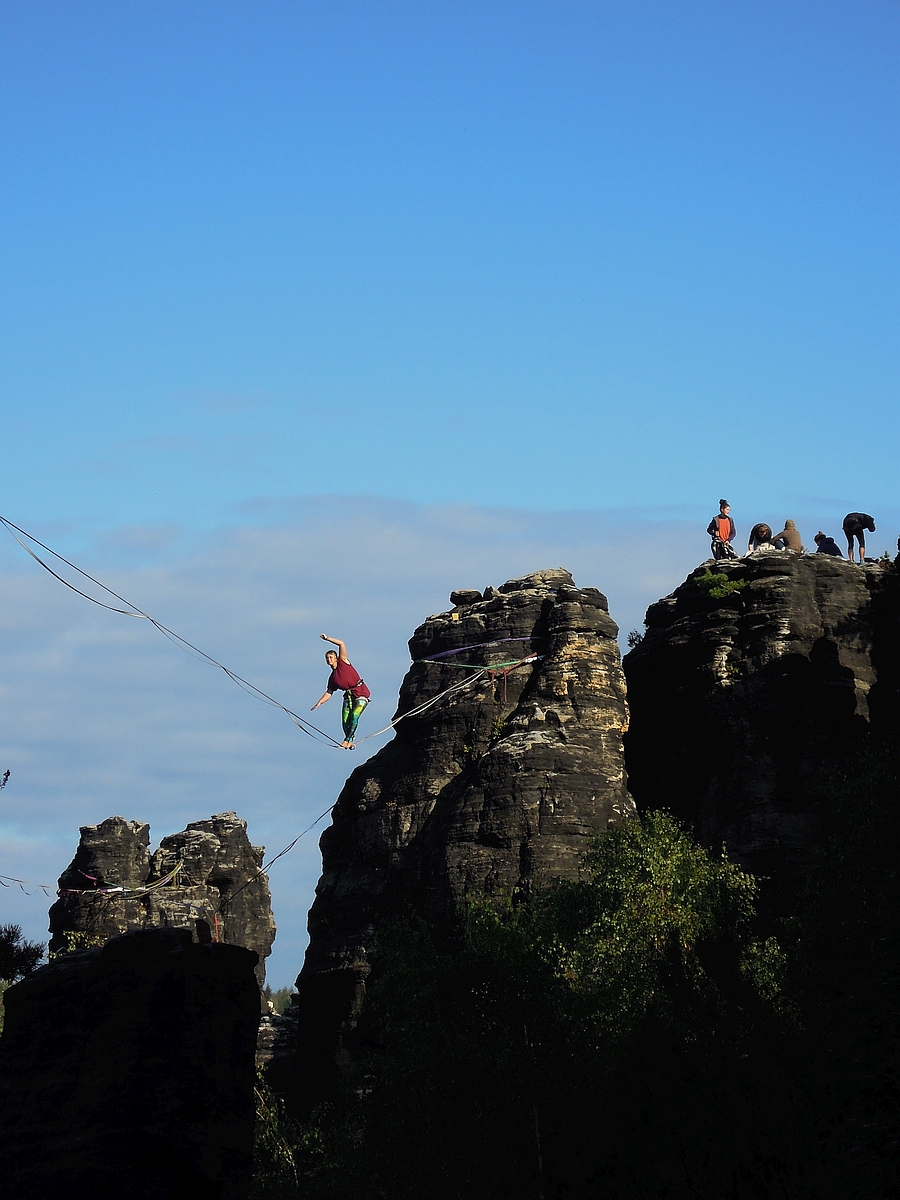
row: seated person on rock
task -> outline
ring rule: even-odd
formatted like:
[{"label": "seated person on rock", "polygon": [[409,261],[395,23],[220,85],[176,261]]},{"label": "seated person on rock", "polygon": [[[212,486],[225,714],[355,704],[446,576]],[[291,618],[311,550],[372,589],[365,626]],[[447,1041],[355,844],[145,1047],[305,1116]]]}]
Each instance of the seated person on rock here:
[{"label": "seated person on rock", "polygon": [[772,531],[770,526],[765,523],[758,523],[751,529],[748,544],[748,553],[754,552],[762,546],[772,546]]},{"label": "seated person on rock", "polygon": [[814,537],[817,547],[816,552],[838,557],[843,557],[843,553],[832,538],[820,531]]},{"label": "seated person on rock", "polygon": [[854,561],[854,537],[859,542],[859,561],[861,565],[865,560],[865,531],[874,532],[876,527],[872,516],[864,513],[855,512],[847,514],[842,523],[842,527],[848,543],[848,561]]},{"label": "seated person on rock", "polygon": [[785,522],[785,528],[779,533],[773,536],[772,541],[776,548],[790,550],[800,554],[803,550],[802,539],[793,520],[787,519]]}]

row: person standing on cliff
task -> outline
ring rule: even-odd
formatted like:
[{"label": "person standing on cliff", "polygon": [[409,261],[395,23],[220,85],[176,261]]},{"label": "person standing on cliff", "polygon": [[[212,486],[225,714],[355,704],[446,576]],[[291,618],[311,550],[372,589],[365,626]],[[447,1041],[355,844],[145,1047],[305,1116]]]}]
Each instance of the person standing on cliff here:
[{"label": "person standing on cliff", "polygon": [[337,646],[337,651],[332,650],[326,651],[325,658],[331,670],[325,692],[310,711],[313,711],[328,701],[336,690],[343,690],[342,723],[344,738],[341,748],[352,750],[359,719],[370,699],[370,691],[349,660],[345,643],[341,640],[321,633],[320,638]]},{"label": "person standing on cliff", "polygon": [[717,560],[737,557],[731,544],[736,536],[736,527],[730,516],[730,506],[725,498],[719,500],[719,513],[712,519],[706,531],[712,538],[711,549],[713,558]]},{"label": "person standing on cliff", "polygon": [[848,560],[854,562],[854,536],[859,544],[859,564],[863,564],[865,560],[865,531],[874,532],[876,527],[873,517],[864,513],[855,512],[847,514],[843,520],[842,527],[848,543]]}]

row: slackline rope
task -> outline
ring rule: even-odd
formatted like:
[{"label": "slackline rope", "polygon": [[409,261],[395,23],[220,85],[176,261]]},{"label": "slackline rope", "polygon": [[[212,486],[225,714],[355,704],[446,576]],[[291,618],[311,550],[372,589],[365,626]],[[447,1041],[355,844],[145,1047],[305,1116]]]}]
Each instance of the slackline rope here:
[{"label": "slackline rope", "polygon": [[[146,887],[131,889],[119,886],[101,886],[85,889],[57,889],[52,886],[3,875],[0,875],[0,885],[7,888],[16,883],[23,892],[26,887],[33,887],[48,896],[55,890],[57,895],[96,894],[113,895],[120,898],[139,898],[173,882],[183,866],[183,862],[180,862],[165,876]],[[78,872],[88,879],[93,879],[94,877]],[[33,896],[34,891],[24,893]]]},{"label": "slackline rope", "polygon": [[[193,657],[222,670],[229,678],[250,695],[281,710],[306,734],[314,740],[324,741],[339,749],[340,745],[338,740],[300,716],[205,652],[152,617],[31,535],[1,515],[0,521],[20,546],[37,562],[56,579],[84,598],[101,607],[116,613],[146,620],[177,646]],[[119,608],[92,597],[66,580],[41,559],[17,534],[34,543],[127,607]]]},{"label": "slackline rope", "polygon": [[[481,668],[479,675],[465,679],[396,718],[381,730],[372,733],[360,741],[377,736],[395,727],[401,720],[421,713],[449,694],[458,692],[473,685],[478,679],[487,674],[491,674],[491,668]],[[282,850],[265,864],[249,879],[229,897],[221,903],[221,910],[226,909],[236,896],[269,869],[274,863],[292,850],[299,840],[309,832],[334,810],[335,803],[328,808]],[[536,661],[538,656],[532,656],[507,666],[507,671],[525,663]],[[504,670],[504,687],[506,672]]]},{"label": "slackline rope", "polygon": [[[381,730],[374,732],[359,741],[364,741],[377,736],[393,728],[402,720],[421,713],[449,694],[458,692],[471,686],[485,675],[494,675],[491,668],[485,667],[480,669],[478,675],[465,679],[396,718]],[[328,808],[282,850],[265,864],[249,879],[229,897],[222,902],[220,910],[226,909],[236,896],[269,869],[274,863],[292,850],[299,840],[319,824],[336,806],[336,802]],[[518,666],[536,661],[538,656],[534,655],[507,665],[503,672],[504,684],[504,695],[506,690],[506,673]]]},{"label": "slackline rope", "polygon": [[300,839],[308,833],[334,809],[334,804],[328,808],[305,829],[299,834],[282,850],[266,863],[261,866],[258,871],[230,896],[223,900],[220,906],[220,911],[224,911],[237,895],[262,875],[278,860],[291,851]]},{"label": "slackline rope", "polygon": [[[313,739],[337,748],[342,748],[338,740],[311,723],[145,612],[14,523],[0,515],[0,521],[18,544],[45,570],[72,591],[100,607],[119,614],[146,620],[185,653],[223,671],[228,677],[251,696],[283,711],[299,729]],[[473,684],[494,670],[504,669],[504,695],[505,691],[505,671],[534,660],[539,656],[531,656],[513,663],[499,664],[494,667],[480,667],[469,664],[442,664],[476,670],[477,674],[459,684],[451,686],[413,709],[395,718],[381,729],[357,741],[356,745],[390,731],[402,720],[420,714],[441,700]],[[32,542],[127,607],[119,608],[91,596],[65,579],[38,556],[22,538]],[[541,635],[529,635],[476,644],[442,652],[427,659],[415,660],[420,663],[435,661],[466,650],[513,642],[531,641]]]},{"label": "slackline rope", "polygon": [[[141,898],[169,884],[176,886],[176,879],[184,864],[182,860],[164,876],[150,885],[135,888],[102,885],[87,889],[59,889],[58,893],[61,897],[67,895],[88,895],[99,894],[122,899],[134,899]],[[95,878],[79,871],[87,879]]]},{"label": "slackline rope", "polygon": [[30,896],[36,894],[35,892],[27,892],[25,887],[32,887],[41,891],[49,897],[53,889],[52,885],[46,885],[32,881],[27,881],[14,877],[0,875],[0,886],[8,888],[13,884],[17,884],[24,893]]},{"label": "slackline rope", "polygon": [[[528,659],[521,659],[487,665],[483,664],[447,663],[437,663],[434,665],[439,665],[443,667],[456,669],[479,670],[498,670],[503,668],[516,666],[525,661],[528,661],[539,656],[532,656]],[[413,660],[414,665],[432,663],[436,661],[432,659],[424,659],[420,660]]]},{"label": "slackline rope", "polygon": [[[493,680],[495,671],[502,669],[504,685],[504,700],[506,696],[506,675],[516,667],[537,661],[540,656],[533,655],[514,662],[488,667],[477,668],[478,674],[463,680],[394,719],[381,730],[368,735],[362,741],[378,736],[392,729],[402,720],[422,713],[446,696],[467,689],[487,675]],[[85,894],[104,894],[122,898],[140,898],[173,881],[184,864],[180,862],[166,876],[144,889],[107,888],[58,890],[58,895]],[[224,912],[237,895],[270,869],[272,865],[291,851],[299,841],[333,811],[334,804],[329,807],[277,854],[265,863],[229,897],[222,901],[219,912]],[[49,896],[50,885],[34,884],[16,878],[0,875],[0,886],[9,887],[11,883],[17,883],[24,892],[26,884],[38,888]],[[7,523],[0,516],[0,522]],[[527,639],[508,639],[513,640],[531,640]]]}]

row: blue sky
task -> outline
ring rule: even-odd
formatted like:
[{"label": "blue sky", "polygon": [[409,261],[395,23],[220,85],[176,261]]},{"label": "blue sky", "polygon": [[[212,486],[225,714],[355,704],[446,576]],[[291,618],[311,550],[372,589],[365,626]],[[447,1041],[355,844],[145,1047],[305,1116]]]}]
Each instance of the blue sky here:
[{"label": "blue sky", "polygon": [[[885,548],[897,538],[898,194],[900,4],[892,0],[772,2],[367,3],[0,0],[0,383],[3,514],[128,586],[139,605],[158,599],[170,624],[217,639],[212,651],[291,689],[279,639],[309,637],[309,657],[291,658],[299,692],[318,689],[318,621],[364,646],[393,700],[411,628],[458,584],[478,585],[560,562],[608,593],[624,628],[706,554],[702,532],[721,494],[731,501],[740,536],[758,519],[836,531],[850,508],[876,513]],[[5,758],[18,764],[0,802],[2,861],[59,874],[79,824],[133,805],[159,836],[227,803],[260,823],[259,839],[289,840],[294,816],[326,807],[344,767],[302,765],[290,728],[240,749],[246,700],[236,697],[223,758],[219,682],[189,683],[182,668],[81,615],[12,551],[0,560],[7,603]],[[152,746],[122,716],[121,695],[141,696],[140,723],[156,730]],[[262,547],[313,559],[268,564]],[[259,605],[296,616],[259,626]],[[100,704],[118,695],[116,719]]]}]

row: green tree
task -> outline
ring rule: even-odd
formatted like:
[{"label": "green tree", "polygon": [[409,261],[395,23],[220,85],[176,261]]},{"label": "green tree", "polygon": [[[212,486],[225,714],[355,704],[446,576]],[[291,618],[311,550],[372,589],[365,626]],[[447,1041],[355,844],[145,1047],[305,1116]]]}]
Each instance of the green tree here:
[{"label": "green tree", "polygon": [[[468,905],[460,945],[439,946],[427,926],[415,918],[385,930],[380,941],[379,976],[369,999],[380,1048],[361,1064],[352,1084],[339,1163],[318,1173],[320,1187],[401,1199],[408,1197],[638,1196],[668,1185],[671,1197],[697,1193],[671,1189],[671,1180],[702,1171],[701,1164],[684,1164],[678,1128],[698,1120],[722,1131],[713,1176],[722,1196],[753,1155],[724,1136],[728,1123],[758,1104],[761,1083],[745,1065],[754,1043],[791,1023],[792,1013],[783,998],[784,956],[775,942],[754,933],[756,881],[724,858],[707,853],[668,815],[659,813],[612,830],[593,842],[579,882],[561,882],[534,894],[481,899]],[[680,1085],[686,1072],[705,1086],[687,1101]],[[657,1124],[655,1159],[642,1148],[648,1122]],[[742,1092],[736,1113],[734,1087]]]},{"label": "green tree", "polygon": [[34,943],[23,939],[21,927],[14,924],[0,925],[0,981],[11,983],[28,975],[38,966],[44,954],[45,946],[41,943]]},{"label": "green tree", "polygon": [[29,942],[23,939],[21,927],[14,924],[0,925],[0,1031],[2,1031],[4,1011],[2,1005],[2,995],[11,984],[31,973],[39,964],[43,956],[45,948],[43,944]]},{"label": "green tree", "polygon": [[874,751],[832,787],[823,849],[811,874],[805,907],[793,925],[798,937],[798,990],[807,1032],[807,1042],[797,1081],[813,1108],[817,1127],[821,1130],[836,1195],[867,1197],[900,1194],[900,1146],[896,1134],[900,1118],[900,872],[900,743],[894,742]]}]

